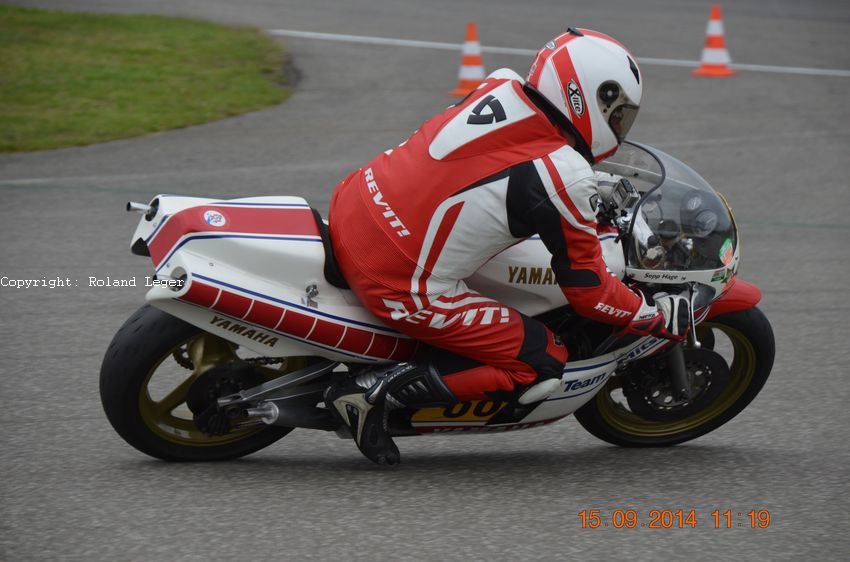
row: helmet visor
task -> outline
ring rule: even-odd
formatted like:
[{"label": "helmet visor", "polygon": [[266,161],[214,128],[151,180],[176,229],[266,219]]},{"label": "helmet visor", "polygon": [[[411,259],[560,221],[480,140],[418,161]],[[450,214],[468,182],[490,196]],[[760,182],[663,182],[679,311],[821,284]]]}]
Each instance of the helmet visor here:
[{"label": "helmet visor", "polygon": [[633,124],[638,112],[639,107],[631,104],[622,104],[612,111],[608,121],[609,125],[616,136],[619,143],[622,143]]}]

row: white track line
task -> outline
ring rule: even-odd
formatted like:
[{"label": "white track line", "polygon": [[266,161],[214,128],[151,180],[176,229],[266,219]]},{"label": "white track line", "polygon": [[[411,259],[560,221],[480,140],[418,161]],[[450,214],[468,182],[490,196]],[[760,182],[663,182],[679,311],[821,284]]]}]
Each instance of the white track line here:
[{"label": "white track line", "polygon": [[154,179],[161,182],[172,180],[177,181],[184,178],[194,177],[217,176],[224,174],[239,174],[261,172],[289,173],[306,171],[349,170],[357,168],[363,162],[351,161],[330,161],[326,162],[309,162],[260,166],[249,166],[220,169],[207,169],[197,170],[185,169],[143,173],[113,174],[106,174],[82,176],[59,176],[20,178],[8,178],[0,179],[0,188],[8,186],[16,187],[24,185],[59,182],[71,182],[94,183],[107,181],[112,182],[131,182]]},{"label": "white track line", "polygon": [[[324,40],[342,42],[423,48],[458,51],[462,49],[462,44],[369,36],[325,33],[282,29],[269,29],[268,33],[273,36]],[[731,63],[730,67],[737,70],[791,74],[846,77],[850,77],[850,70],[778,66]],[[700,61],[659,58],[638,57],[640,62],[647,65],[689,67],[696,67],[700,65]],[[537,50],[504,47],[482,46],[482,52],[487,53],[528,56],[536,55]]]}]

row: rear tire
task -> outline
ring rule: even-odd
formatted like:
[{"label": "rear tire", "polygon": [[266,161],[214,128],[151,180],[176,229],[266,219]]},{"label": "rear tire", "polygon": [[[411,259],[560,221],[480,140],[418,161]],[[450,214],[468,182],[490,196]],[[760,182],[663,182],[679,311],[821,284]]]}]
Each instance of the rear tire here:
[{"label": "rear tire", "polygon": [[766,382],[773,365],[775,350],[774,336],[769,321],[758,308],[724,314],[706,321],[698,327],[698,336],[702,331],[704,340],[714,346],[714,336],[720,333],[727,337],[733,350],[731,361],[727,359],[732,377],[717,398],[700,411],[684,419],[666,422],[642,419],[613,397],[623,382],[617,378],[611,379],[593,399],[575,412],[575,417],[584,428],[596,437],[613,444],[628,447],[656,447],[673,445],[691,440],[711,432],[735,417],[754,399]]},{"label": "rear tire", "polygon": [[169,361],[172,369],[182,368],[173,357],[174,352],[203,333],[200,329],[149,305],[145,305],[135,312],[117,332],[105,354],[100,373],[100,392],[103,408],[112,426],[125,441],[140,451],[153,457],[169,461],[217,461],[237,458],[260,450],[288,434],[293,429],[271,426],[255,429],[235,431],[224,436],[208,437],[196,429],[192,421],[176,417],[171,410],[164,412],[157,408],[158,403],[152,399],[148,385],[155,371]]}]

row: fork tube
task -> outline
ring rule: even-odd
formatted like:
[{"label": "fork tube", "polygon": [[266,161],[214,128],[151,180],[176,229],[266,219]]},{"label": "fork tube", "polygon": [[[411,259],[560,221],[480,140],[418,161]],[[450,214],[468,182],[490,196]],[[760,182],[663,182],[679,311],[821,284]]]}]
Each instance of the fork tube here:
[{"label": "fork tube", "polygon": [[678,342],[671,346],[668,352],[668,370],[672,386],[677,399],[679,400],[687,398],[691,395],[692,389],[687,376],[682,343]]}]

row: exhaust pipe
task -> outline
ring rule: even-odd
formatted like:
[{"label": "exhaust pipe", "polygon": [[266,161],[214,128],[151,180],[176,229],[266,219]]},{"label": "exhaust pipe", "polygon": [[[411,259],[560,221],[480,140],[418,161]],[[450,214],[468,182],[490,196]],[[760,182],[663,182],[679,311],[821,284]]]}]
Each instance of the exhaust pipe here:
[{"label": "exhaust pipe", "polygon": [[129,201],[125,206],[127,212],[135,212],[142,213],[147,221],[151,221],[157,214],[159,205],[159,199],[155,198],[150,205]]},{"label": "exhaust pipe", "polygon": [[152,208],[148,205],[141,203],[134,202],[130,201],[132,202],[127,202],[126,207],[126,212],[137,212],[147,214],[151,212]]}]

